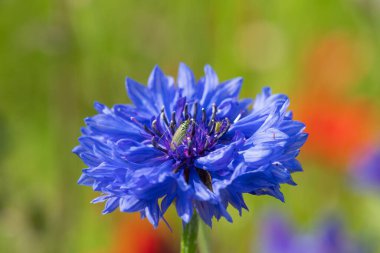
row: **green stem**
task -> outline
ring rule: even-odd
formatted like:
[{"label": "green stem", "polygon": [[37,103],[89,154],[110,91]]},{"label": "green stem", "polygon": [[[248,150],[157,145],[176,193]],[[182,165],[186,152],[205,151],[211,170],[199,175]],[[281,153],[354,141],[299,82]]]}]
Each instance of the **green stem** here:
[{"label": "green stem", "polygon": [[185,225],[182,232],[181,245],[181,253],[195,253],[197,250],[198,228],[198,216],[195,212],[192,218],[189,223]]},{"label": "green stem", "polygon": [[199,252],[204,253],[210,253],[210,251],[208,243],[210,240],[207,226],[205,223],[201,222],[199,225],[198,245],[199,251]]}]

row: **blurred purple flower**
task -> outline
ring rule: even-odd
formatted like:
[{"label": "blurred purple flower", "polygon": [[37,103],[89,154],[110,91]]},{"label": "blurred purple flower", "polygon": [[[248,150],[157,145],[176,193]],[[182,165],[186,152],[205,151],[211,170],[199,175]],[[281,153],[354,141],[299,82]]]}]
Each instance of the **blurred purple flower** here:
[{"label": "blurred purple flower", "polygon": [[342,253],[367,253],[371,252],[368,247],[361,243],[361,241],[351,237],[344,228],[343,224],[339,219],[331,218],[326,219],[316,228],[310,231],[296,231],[292,223],[280,215],[271,214],[263,221],[261,230],[262,232],[259,245],[259,252],[262,253]]},{"label": "blurred purple flower", "polygon": [[223,216],[232,223],[232,219],[227,210],[229,203],[241,212],[243,208],[248,209],[241,194],[246,193],[254,195],[271,195],[283,201],[284,197],[280,190],[280,185],[285,183],[295,185],[290,173],[303,170],[296,158],[307,137],[303,123],[293,120],[292,112],[288,111],[289,100],[287,96],[282,94],[272,95],[270,88],[264,88],[254,101],[250,99],[238,99],[243,79],[235,78],[220,84],[216,74],[210,66],[205,66],[205,76],[197,82],[192,72],[186,65],[180,64],[177,85],[172,77],[167,76],[156,66],[149,78],[147,87],[127,77],[126,84],[128,94],[133,104],[120,104],[110,108],[98,103],[94,103],[98,114],[85,119],[86,127],[82,129],[82,135],[79,139],[80,145],[73,150],[84,162],[87,166],[79,180],[79,184],[89,186],[104,194],[95,199],[93,203],[107,201],[103,213],[109,213],[118,208],[124,212],[138,212],[156,227],[170,205],[175,204],[178,215],[185,224],[189,222],[195,210],[207,225],[211,226],[213,216],[219,219]]},{"label": "blurred purple flower", "polygon": [[352,161],[350,171],[353,178],[354,182],[361,187],[369,189],[380,190],[380,145],[368,145],[355,155]]}]

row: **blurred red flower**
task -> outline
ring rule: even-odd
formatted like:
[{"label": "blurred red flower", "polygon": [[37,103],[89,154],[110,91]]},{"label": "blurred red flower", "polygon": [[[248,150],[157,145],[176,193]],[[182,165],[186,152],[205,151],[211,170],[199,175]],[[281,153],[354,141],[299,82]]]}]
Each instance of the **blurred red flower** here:
[{"label": "blurred red flower", "polygon": [[[331,98],[326,94],[325,96],[309,97],[303,103],[296,107],[295,112],[298,118],[306,124],[309,135],[309,139],[305,146],[306,153],[328,160],[329,163],[336,165],[344,165],[349,161],[349,157],[360,147],[370,139],[374,131],[374,125],[371,111],[366,103],[349,101],[345,101],[335,97]],[[340,167],[345,168],[345,166]]]},{"label": "blurred red flower", "polygon": [[305,54],[301,76],[302,90],[296,101],[300,104],[295,106],[295,112],[298,118],[306,124],[309,139],[305,146],[305,151],[314,157],[322,158],[338,168],[345,168],[350,156],[361,146],[369,140],[374,132],[374,115],[370,102],[360,101],[355,97],[347,95],[350,88],[361,80],[366,73],[368,65],[358,39],[347,35],[343,32],[329,34],[316,41],[310,49]]},{"label": "blurred red flower", "polygon": [[177,243],[169,242],[169,240],[173,241],[173,235],[168,228],[163,225],[156,229],[155,230],[147,220],[143,220],[136,214],[132,214],[124,217],[116,229],[113,249],[109,252],[116,253],[169,253],[174,252],[173,247],[177,245]]}]

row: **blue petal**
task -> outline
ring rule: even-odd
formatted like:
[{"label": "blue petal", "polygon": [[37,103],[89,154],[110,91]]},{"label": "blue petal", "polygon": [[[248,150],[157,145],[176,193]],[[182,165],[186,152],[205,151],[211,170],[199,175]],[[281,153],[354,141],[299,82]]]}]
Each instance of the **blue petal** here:
[{"label": "blue petal", "polygon": [[88,177],[87,175],[83,174],[82,174],[78,180],[77,184],[78,183],[80,185],[88,186],[92,186],[95,181],[92,177]]},{"label": "blue petal", "polygon": [[153,224],[154,227],[157,228],[161,215],[161,214],[157,201],[151,201],[145,209],[145,213],[147,218],[151,224]]},{"label": "blue petal", "polygon": [[89,128],[96,133],[105,135],[112,136],[112,135],[117,138],[131,138],[141,140],[140,130],[136,129],[135,125],[131,124],[131,123],[121,119],[122,118],[117,118],[112,115],[108,114],[99,114],[92,117],[84,119],[86,123]]},{"label": "blue petal", "polygon": [[256,171],[248,172],[238,176],[232,180],[231,185],[228,187],[233,187],[235,191],[238,191],[242,193],[250,192],[254,191],[258,189],[266,188],[275,186],[277,183],[275,179],[273,178],[271,174],[264,170],[259,170],[261,171]]},{"label": "blue petal", "polygon": [[176,209],[179,217],[186,223],[188,223],[191,219],[193,214],[193,210],[192,201],[187,195],[184,194],[182,195],[177,196],[176,201]]},{"label": "blue petal", "polygon": [[278,185],[274,185],[276,186],[268,187],[264,187],[253,190],[250,194],[257,195],[267,195],[272,196],[278,199],[283,202],[285,201],[283,193],[280,190],[280,186]]},{"label": "blue petal", "polygon": [[[149,182],[148,178],[145,176],[141,177],[140,177],[138,181],[134,182],[136,184],[129,186],[128,185],[129,192],[135,196],[140,199],[156,199],[161,198],[167,193],[172,191],[173,187],[175,187],[175,185],[173,181],[168,179],[169,180],[165,180],[162,182]],[[160,168],[155,168],[158,169]]]},{"label": "blue petal", "polygon": [[132,163],[144,165],[150,164],[155,162],[159,162],[164,160],[163,156],[166,154],[159,150],[152,147],[144,146],[140,146],[142,147],[132,147],[130,148],[126,157],[127,160]]},{"label": "blue petal", "polygon": [[121,197],[120,200],[120,210],[123,212],[133,212],[140,211],[146,207],[146,202],[138,199],[137,198],[133,196],[127,195],[128,196]]},{"label": "blue petal", "polygon": [[243,197],[241,193],[233,191],[228,188],[224,189],[221,189],[220,193],[222,198],[223,199],[224,199],[239,211],[239,215],[242,215],[242,208],[248,210],[248,208],[245,203]]},{"label": "blue petal", "polygon": [[106,113],[108,109],[106,106],[98,102],[94,102],[94,107],[97,111],[99,113]]},{"label": "blue petal", "polygon": [[92,200],[91,203],[95,204],[98,203],[103,202],[111,198],[111,196],[107,195],[102,195]]},{"label": "blue petal", "polygon": [[156,106],[160,111],[163,106],[167,117],[170,117],[171,111],[170,112],[171,107],[171,103],[175,100],[174,97],[175,94],[173,85],[158,66],[155,66],[149,78],[148,83],[148,87],[149,89],[152,93],[154,97],[155,98],[153,102],[155,102]]},{"label": "blue petal", "polygon": [[132,117],[136,118],[139,122],[146,125],[150,123],[150,120],[152,116],[148,111],[135,108],[135,107],[130,105],[126,105],[118,104],[120,105],[116,105],[112,108],[116,116],[120,117],[127,121],[130,121]]},{"label": "blue petal", "polygon": [[253,147],[248,149],[242,152],[243,158],[244,156],[244,161],[251,166],[256,166],[264,164],[270,161],[268,159],[273,152],[270,148],[265,148],[261,146],[255,146]]},{"label": "blue petal", "polygon": [[288,96],[281,94],[277,94],[273,95],[271,94],[271,90],[269,87],[265,87],[262,89],[262,93],[257,95],[255,100],[254,103],[254,110],[256,111],[263,110],[273,103],[277,102],[275,101],[280,101],[288,98],[286,97]]},{"label": "blue petal", "polygon": [[299,172],[303,170],[302,167],[302,166],[298,160],[294,159],[292,159],[285,161],[281,161],[282,165],[287,168],[292,172]]},{"label": "blue petal", "polygon": [[235,78],[233,79],[225,82],[221,84],[216,87],[216,91],[212,100],[213,100],[214,103],[219,104],[224,100],[228,98],[237,98],[240,92],[243,80],[242,78]]},{"label": "blue petal", "polygon": [[216,218],[217,216],[218,221],[220,217],[224,217],[228,222],[232,223],[233,221],[232,217],[230,215],[227,211],[225,207],[220,203],[216,205],[214,210],[215,210],[216,215],[215,213]]},{"label": "blue petal", "polygon": [[212,227],[212,221],[213,213],[211,209],[213,207],[206,202],[204,201],[196,201],[194,202],[197,212],[201,218],[208,226]]},{"label": "blue petal", "polygon": [[306,141],[308,137],[308,134],[306,133],[301,133],[291,138],[290,142],[289,140],[289,145],[287,147],[286,152],[289,152],[297,150],[301,147],[303,146]]},{"label": "blue petal", "polygon": [[254,134],[246,141],[246,145],[261,145],[265,144],[274,145],[282,144],[282,146],[284,146],[289,136],[286,134],[275,128],[270,128],[263,131],[258,131]]},{"label": "blue petal", "polygon": [[289,120],[284,120],[281,124],[279,128],[280,128],[280,130],[290,136],[295,135],[301,132],[305,129],[305,124],[301,122],[297,121]]},{"label": "blue petal", "polygon": [[215,72],[210,65],[206,65],[204,70],[205,72],[204,87],[202,97],[200,98],[200,102],[206,109],[210,103],[210,100],[213,95],[213,93],[219,83],[218,77],[217,76]]},{"label": "blue petal", "polygon": [[109,198],[106,203],[104,210],[103,209],[102,214],[107,214],[112,212],[117,208],[119,207],[119,203],[120,199],[116,197],[112,197],[114,198]]},{"label": "blue petal", "polygon": [[98,166],[101,162],[101,160],[99,158],[92,154],[88,153],[81,153],[79,156],[86,165],[91,166]]},{"label": "blue petal", "polygon": [[170,206],[174,200],[176,196],[176,193],[174,192],[172,192],[168,194],[162,199],[161,203],[161,207],[162,213],[165,213],[166,211]]},{"label": "blue petal", "polygon": [[271,167],[272,174],[274,178],[279,182],[277,183],[286,183],[292,185],[296,185],[292,178],[289,170],[280,163],[273,163],[273,165]]},{"label": "blue petal", "polygon": [[232,160],[233,159],[235,154],[236,154],[236,144],[232,144],[232,145],[225,146],[218,149],[209,153],[209,154],[203,157],[201,157],[195,160],[195,165],[196,167],[210,171],[215,171],[223,169],[225,169]]},{"label": "blue petal", "polygon": [[178,87],[183,90],[182,91],[182,95],[189,98],[192,98],[196,91],[195,79],[193,73],[188,66],[187,66],[183,63],[181,63],[179,67],[178,76]]},{"label": "blue petal", "polygon": [[242,132],[245,136],[249,137],[253,135],[252,134],[256,132],[264,122],[266,118],[266,115],[262,115],[250,114],[237,122],[230,127],[229,132],[229,133],[233,133],[236,131]]},{"label": "blue petal", "polygon": [[252,136],[255,132],[259,130],[263,131],[269,128],[278,127],[284,118],[286,114],[286,110],[289,104],[287,96],[279,94],[275,95],[268,96],[267,92],[264,88],[263,94],[256,99],[254,104],[253,109],[250,114],[244,117],[237,122],[230,128],[229,132],[240,131],[248,137]]},{"label": "blue petal", "polygon": [[219,118],[223,118],[227,117],[229,118],[231,122],[233,122],[237,119],[238,115],[240,115],[239,117],[246,114],[248,110],[248,106],[253,103],[251,99],[245,99],[238,101],[237,99],[233,98],[228,98],[224,100],[219,104],[218,109],[217,115]]},{"label": "blue petal", "polygon": [[153,115],[159,113],[159,109],[155,106],[153,96],[149,89],[135,81],[127,77],[126,82],[126,86],[128,93],[129,97],[136,107],[143,111],[147,110],[148,111]]},{"label": "blue petal", "polygon": [[186,97],[181,97],[183,98],[178,99],[175,105],[174,104],[173,113],[175,110],[175,119],[178,123],[179,122],[182,116],[182,113],[186,103],[187,99]]},{"label": "blue petal", "polygon": [[193,171],[190,174],[190,182],[192,183],[194,191],[194,195],[195,199],[202,201],[216,202],[216,195],[206,187],[206,186],[201,180],[199,177],[197,172]]}]

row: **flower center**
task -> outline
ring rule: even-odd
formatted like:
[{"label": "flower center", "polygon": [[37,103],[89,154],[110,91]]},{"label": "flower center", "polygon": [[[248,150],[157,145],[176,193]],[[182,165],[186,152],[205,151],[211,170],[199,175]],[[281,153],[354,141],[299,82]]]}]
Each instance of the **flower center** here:
[{"label": "flower center", "polygon": [[165,152],[176,160],[181,161],[187,160],[196,157],[205,155],[229,129],[230,125],[228,118],[221,120],[217,120],[217,106],[213,103],[211,116],[208,120],[205,108],[200,109],[202,114],[198,115],[198,103],[194,103],[192,106],[192,113],[189,112],[189,104],[185,105],[179,117],[180,121],[176,123],[176,112],[172,113],[171,121],[169,122],[166,117],[163,108],[160,115],[161,123],[159,128],[157,119],[152,122],[151,131],[153,135],[152,138],[152,145],[161,151]]},{"label": "flower center", "polygon": [[[165,108],[162,108],[160,115],[153,120],[150,127],[140,125],[151,137],[151,144],[157,149],[165,153],[176,161],[174,168],[174,173],[184,169],[185,178],[188,180],[189,168],[193,167],[194,158],[206,155],[218,142],[218,141],[228,130],[230,126],[230,122],[228,118],[220,119],[216,116],[218,112],[216,104],[212,104],[211,116],[207,118],[207,113],[204,107],[199,112],[199,104],[196,102],[192,104],[185,104],[181,112],[172,112],[170,122],[166,116]],[[210,188],[211,180],[209,173],[200,169],[196,169],[202,181]],[[137,123],[136,119],[131,119]]]}]

